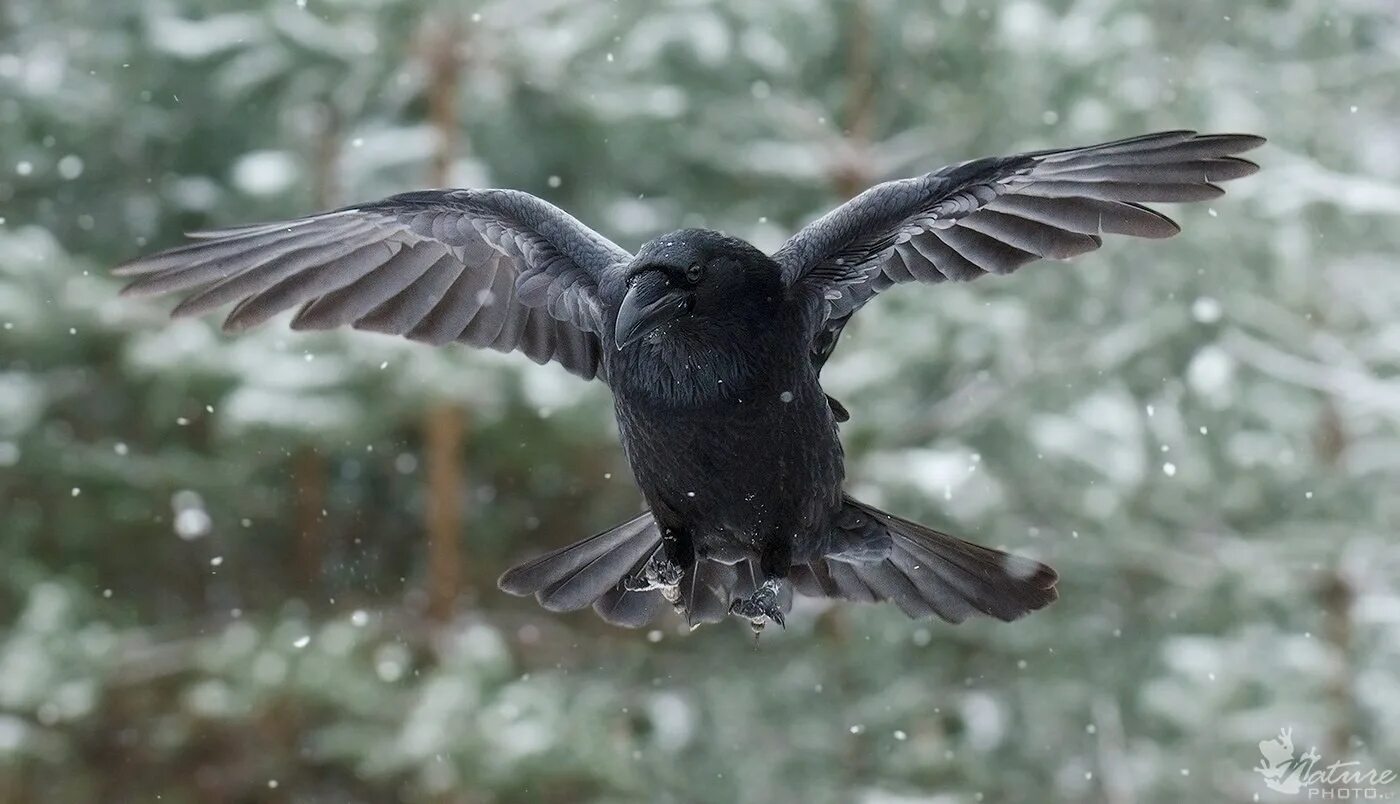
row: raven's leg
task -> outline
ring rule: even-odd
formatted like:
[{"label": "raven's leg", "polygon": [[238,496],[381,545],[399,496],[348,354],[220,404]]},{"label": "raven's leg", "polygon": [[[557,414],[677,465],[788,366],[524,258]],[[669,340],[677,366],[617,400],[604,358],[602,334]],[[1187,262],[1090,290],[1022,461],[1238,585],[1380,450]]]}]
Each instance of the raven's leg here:
[{"label": "raven's leg", "polygon": [[783,580],[787,575],[791,565],[792,545],[789,539],[778,538],[773,540],[762,553],[759,562],[763,580],[748,597],[735,600],[730,607],[730,613],[748,619],[755,635],[762,631],[767,621],[772,621],[785,629],[785,619],[780,600]]},{"label": "raven's leg", "polygon": [[684,562],[688,556],[693,563],[693,554],[689,547],[689,539],[683,534],[668,528],[663,534],[662,544],[639,570],[623,578],[623,587],[629,591],[642,591],[659,590],[664,598],[680,611],[682,604],[680,598],[680,583],[684,575]]}]

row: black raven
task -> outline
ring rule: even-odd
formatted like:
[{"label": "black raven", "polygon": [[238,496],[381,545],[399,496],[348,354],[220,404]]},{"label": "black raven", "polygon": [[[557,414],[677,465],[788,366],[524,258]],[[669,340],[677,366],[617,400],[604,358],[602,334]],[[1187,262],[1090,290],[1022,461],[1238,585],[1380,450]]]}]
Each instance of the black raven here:
[{"label": "black raven", "polygon": [[754,624],[783,621],[794,593],[859,601],[893,601],[906,615],[958,622],[977,612],[1009,621],[1056,600],[1056,574],[1049,566],[961,540],[863,504],[843,492],[843,453],[836,426],[848,414],[821,389],[820,373],[851,316],[876,294],[897,283],[962,280],[1007,273],[1040,258],[1067,259],[1100,247],[1104,233],[1163,239],[1180,231],[1176,223],[1142,203],[1200,201],[1223,193],[1216,183],[1253,174],[1258,166],[1234,155],[1264,143],[1257,136],[1169,131],[1086,147],[981,159],[873,187],[801,230],[771,256],[743,241],[715,231],[688,229],[658,237],[633,256],[556,207],[521,191],[464,189],[412,192],[301,219],[196,234],[197,242],[124,264],[116,273],[137,277],[125,294],[186,294],[174,314],[198,314],[235,302],[224,328],[239,331],[296,306],[293,329],[354,328],[401,335],[436,345],[458,342],[523,354],[610,385],[625,454],[650,510],[614,528],[511,569],[499,579],[503,591],[534,595],[550,611],[593,607],[608,622],[634,627],[650,622],[670,605],[693,625],[736,615]]}]

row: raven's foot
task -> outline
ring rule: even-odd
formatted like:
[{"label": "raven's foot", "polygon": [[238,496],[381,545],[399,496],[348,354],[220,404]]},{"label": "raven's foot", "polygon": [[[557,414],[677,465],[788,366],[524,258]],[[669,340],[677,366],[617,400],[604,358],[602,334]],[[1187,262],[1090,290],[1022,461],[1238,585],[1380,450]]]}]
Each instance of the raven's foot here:
[{"label": "raven's foot", "polygon": [[679,585],[684,573],[680,565],[666,557],[664,551],[658,550],[640,570],[623,578],[623,587],[629,591],[644,591],[659,590],[664,598],[674,606],[679,604]]},{"label": "raven's foot", "polygon": [[767,621],[772,621],[785,629],[785,620],[779,601],[779,595],[781,587],[779,580],[771,578],[764,581],[750,596],[733,601],[729,609],[730,613],[749,620],[751,628],[756,636],[762,631]]}]

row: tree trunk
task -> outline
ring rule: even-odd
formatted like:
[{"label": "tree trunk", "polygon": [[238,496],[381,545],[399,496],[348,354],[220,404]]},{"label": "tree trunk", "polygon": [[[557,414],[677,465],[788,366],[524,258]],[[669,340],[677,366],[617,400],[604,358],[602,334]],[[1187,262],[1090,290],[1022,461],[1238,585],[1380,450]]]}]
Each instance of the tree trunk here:
[{"label": "tree trunk", "polygon": [[445,620],[451,617],[455,601],[461,591],[462,561],[459,539],[462,528],[462,497],[466,480],[462,465],[461,448],[464,444],[467,420],[464,411],[449,403],[439,403],[429,407],[424,416],[423,431],[426,463],[427,501],[426,509],[427,531],[427,554],[428,612],[434,619]]},{"label": "tree trunk", "polygon": [[[291,468],[296,508],[296,541],[294,565],[297,583],[308,600],[315,598],[324,561],[326,542],[324,513],[328,487],[326,459],[312,444],[302,444],[293,451]],[[318,109],[311,161],[311,173],[314,202],[320,210],[336,207],[338,193],[338,167],[340,148],[340,117],[332,102],[326,100]]]},{"label": "tree trunk", "polygon": [[875,77],[872,59],[872,24],[865,0],[857,0],[848,7],[850,14],[846,54],[846,84],[845,105],[839,118],[842,126],[845,142],[833,178],[835,186],[844,198],[853,197],[869,185],[871,177],[868,153],[874,121]]},{"label": "tree trunk", "polygon": [[[1344,760],[1351,751],[1353,738],[1357,735],[1359,721],[1352,640],[1354,629],[1353,608],[1355,592],[1342,567],[1333,565],[1322,577],[1317,592],[1323,615],[1322,637],[1335,659],[1332,672],[1325,685],[1331,719],[1326,737],[1326,761]],[[1349,445],[1348,437],[1343,420],[1334,403],[1329,399],[1324,405],[1314,432],[1314,446],[1320,460],[1333,469],[1339,465]],[[1334,793],[1338,785],[1328,784]]]},{"label": "tree trunk", "polygon": [[[462,591],[462,556],[460,545],[463,534],[464,507],[463,500],[467,479],[462,462],[468,422],[464,411],[452,403],[436,402],[425,411],[422,427],[426,469],[427,583],[428,612],[431,618],[441,621],[451,617],[455,603]],[[424,30],[423,51],[429,72],[428,95],[428,116],[436,138],[429,169],[429,183],[436,187],[447,187],[451,180],[451,166],[457,145],[456,99],[462,65],[460,50],[460,27],[448,12],[441,17],[430,17]]]}]

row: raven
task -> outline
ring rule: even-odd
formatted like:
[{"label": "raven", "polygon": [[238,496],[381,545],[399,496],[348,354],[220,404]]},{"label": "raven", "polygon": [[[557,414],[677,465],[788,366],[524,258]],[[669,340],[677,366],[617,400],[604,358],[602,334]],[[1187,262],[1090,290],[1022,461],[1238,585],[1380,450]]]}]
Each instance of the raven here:
[{"label": "raven", "polygon": [[235,302],[223,326],[237,332],[294,307],[293,329],[355,328],[399,335],[436,345],[460,342],[557,362],[580,377],[601,379],[612,389],[623,450],[650,510],[627,522],[508,570],[498,584],[510,594],[532,595],[553,612],[593,607],[608,622],[637,628],[673,606],[692,626],[736,615],[758,630],[769,621],[782,625],[794,594],[858,601],[891,601],[910,617],[936,616],[955,623],[976,612],[1009,621],[1055,601],[1057,574],[1046,565],[965,541],[871,507],[846,495],[839,425],[849,414],[823,391],[819,375],[851,316],[876,294],[898,283],[965,280],[1009,272],[1041,258],[1067,259],[1099,248],[1104,233],[1163,239],[1180,231],[1174,221],[1142,204],[1207,200],[1224,192],[1216,183],[1255,173],[1258,165],[1234,156],[1264,143],[1258,136],[1169,131],[1089,146],[980,159],[872,187],[799,231],[771,256],[737,238],[710,230],[682,229],[649,242],[634,256],[547,202],[523,192],[498,189],[422,190],[298,219],[194,234],[190,244],[126,263],[115,272],[137,278],[122,291],[134,295],[183,293],[174,315],[199,314]]}]

